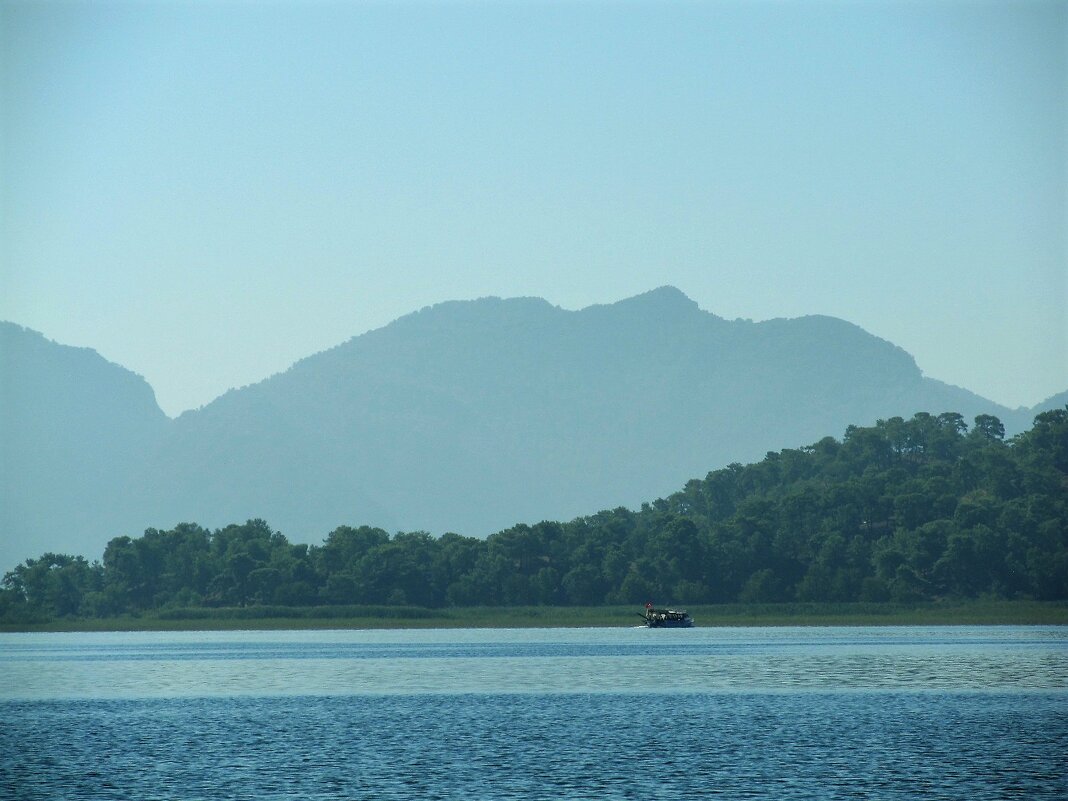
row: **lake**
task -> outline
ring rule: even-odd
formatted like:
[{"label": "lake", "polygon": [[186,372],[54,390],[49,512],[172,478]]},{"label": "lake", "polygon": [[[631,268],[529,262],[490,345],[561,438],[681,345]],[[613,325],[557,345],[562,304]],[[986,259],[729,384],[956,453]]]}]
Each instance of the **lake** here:
[{"label": "lake", "polygon": [[15,799],[635,799],[1062,799],[1068,796],[1068,629],[1061,627],[889,627],[885,628],[707,628],[656,631],[642,628],[467,630],[0,634],[0,797]]}]

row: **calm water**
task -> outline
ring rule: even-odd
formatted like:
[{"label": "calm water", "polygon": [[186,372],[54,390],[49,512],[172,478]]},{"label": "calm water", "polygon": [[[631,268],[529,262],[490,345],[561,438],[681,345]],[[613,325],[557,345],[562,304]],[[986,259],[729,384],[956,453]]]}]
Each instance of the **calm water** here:
[{"label": "calm water", "polygon": [[608,629],[61,634],[0,634],[0,799],[675,799],[706,798],[829,799],[1068,799],[1068,630],[1054,627],[916,628]]}]

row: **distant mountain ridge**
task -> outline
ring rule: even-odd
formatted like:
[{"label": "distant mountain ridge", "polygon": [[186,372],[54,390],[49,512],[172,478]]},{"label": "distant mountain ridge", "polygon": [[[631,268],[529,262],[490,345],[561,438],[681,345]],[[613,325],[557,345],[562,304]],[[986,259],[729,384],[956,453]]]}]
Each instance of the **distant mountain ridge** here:
[{"label": "distant mountain ridge", "polygon": [[570,312],[533,298],[450,301],[418,311],[298,362],[286,371],[169,420],[161,413],[145,381],[87,349],[68,348],[13,324],[0,324],[3,507],[0,511],[0,570],[47,550],[99,555],[109,538],[188,520],[212,527],[256,517],[266,518],[294,540],[317,541],[341,523],[484,535],[524,520],[567,519],[596,510],[651,500],[728,463],[842,434],[845,426],[923,411],[996,414],[1011,433],[1028,427],[1034,414],[1062,395],[1033,410],[1010,410],[962,389],[923,377],[909,353],[842,320],[817,316],[754,323],[717,318],[675,288],[664,287],[620,302]]},{"label": "distant mountain ridge", "polygon": [[130,523],[120,506],[124,501],[118,491],[140,467],[146,454],[165,433],[170,422],[157,405],[153,391],[142,377],[108,361],[91,349],[60,345],[31,330],[0,321],[0,572],[46,549],[60,551],[88,547],[98,556],[105,533]]}]

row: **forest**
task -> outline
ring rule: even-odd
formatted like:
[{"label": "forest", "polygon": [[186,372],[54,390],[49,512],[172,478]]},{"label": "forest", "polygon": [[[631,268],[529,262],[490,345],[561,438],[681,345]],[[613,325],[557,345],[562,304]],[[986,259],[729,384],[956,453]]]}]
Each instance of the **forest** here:
[{"label": "forest", "polygon": [[20,564],[0,581],[0,621],[14,622],[69,617],[107,617],[195,607],[325,607],[360,604],[428,607],[672,603],[683,604],[807,601],[927,601],[947,598],[1068,599],[1068,407],[1038,414],[1029,430],[1007,440],[999,418],[980,414],[970,425],[956,412],[881,420],[871,427],[849,426],[840,441],[830,436],[806,447],[770,452],[758,464],[731,464],[635,510],[616,508],[568,521],[517,525],[481,539],[449,533],[436,537],[421,531],[389,533],[377,527],[342,525],[329,533],[321,545],[296,544],[258,518],[212,531],[191,522],[110,540],[100,562],[52,552]]}]

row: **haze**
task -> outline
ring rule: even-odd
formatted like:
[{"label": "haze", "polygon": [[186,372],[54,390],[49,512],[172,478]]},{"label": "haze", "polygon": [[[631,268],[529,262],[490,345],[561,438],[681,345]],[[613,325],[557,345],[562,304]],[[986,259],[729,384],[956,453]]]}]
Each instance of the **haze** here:
[{"label": "haze", "polygon": [[1066,248],[1068,5],[1060,2],[974,3],[521,4],[383,3],[4,3],[0,8],[0,318],[31,327],[62,343],[87,346],[145,376],[171,416],[430,303],[483,296],[537,296],[568,309],[609,302],[671,283],[717,316],[761,319],[819,313],[842,317],[910,351],[926,374],[1011,406],[1031,405],[1068,386],[1068,274]]}]

